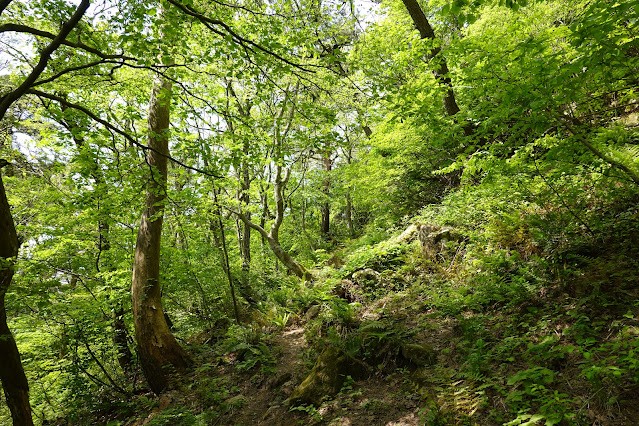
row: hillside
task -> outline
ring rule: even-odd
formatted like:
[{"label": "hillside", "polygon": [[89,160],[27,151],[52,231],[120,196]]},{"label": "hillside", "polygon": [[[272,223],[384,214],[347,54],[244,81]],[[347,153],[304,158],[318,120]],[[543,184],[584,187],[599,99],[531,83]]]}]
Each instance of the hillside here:
[{"label": "hillside", "polygon": [[[631,206],[614,226],[628,229],[626,239],[609,233],[551,254],[539,248],[539,242],[500,223],[490,232],[420,224],[430,212],[426,211],[405,231],[378,242],[354,240],[331,255],[326,264],[341,264],[340,268],[327,266],[317,272],[318,280],[303,285],[291,280],[269,296],[269,301],[256,310],[243,311],[243,324],[212,329],[191,338],[186,345],[196,358],[196,369],[175,382],[175,388],[157,397],[141,394],[122,407],[107,405],[101,411],[84,414],[103,423],[128,425],[149,424],[293,425],[300,424],[367,425],[467,424],[471,425],[574,424],[631,425],[638,416],[639,374],[637,361],[639,300],[636,206]],[[522,217],[518,230],[524,229],[526,220]]]},{"label": "hillside", "polygon": [[472,425],[636,425],[639,413],[639,2],[631,0],[150,0],[0,0],[0,385],[0,424],[31,425]]}]

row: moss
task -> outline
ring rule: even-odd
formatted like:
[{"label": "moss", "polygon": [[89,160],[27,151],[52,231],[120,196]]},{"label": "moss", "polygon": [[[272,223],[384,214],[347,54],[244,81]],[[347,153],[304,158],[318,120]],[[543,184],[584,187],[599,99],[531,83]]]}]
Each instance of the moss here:
[{"label": "moss", "polygon": [[348,376],[355,378],[363,377],[366,373],[366,368],[363,363],[337,348],[329,347],[323,351],[309,374],[299,386],[294,390],[289,399],[289,403],[294,404],[312,404],[318,406],[320,405],[325,396],[333,396],[339,392],[344,382]]}]

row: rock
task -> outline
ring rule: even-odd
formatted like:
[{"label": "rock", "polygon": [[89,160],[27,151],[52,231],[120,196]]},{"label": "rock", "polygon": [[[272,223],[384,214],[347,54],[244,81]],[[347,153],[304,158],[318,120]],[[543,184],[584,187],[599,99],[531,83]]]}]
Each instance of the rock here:
[{"label": "rock", "polygon": [[419,226],[415,224],[412,224],[396,238],[396,242],[401,244],[405,243],[409,243],[415,240],[417,237],[419,233]]},{"label": "rock", "polygon": [[349,280],[342,280],[330,293],[340,298],[344,299],[350,303],[360,301],[361,297],[360,296],[361,292],[356,284]]},{"label": "rock", "polygon": [[410,361],[414,364],[418,366],[429,366],[435,364],[437,359],[437,354],[435,350],[430,345],[424,344],[416,344],[413,343],[409,344],[405,344],[401,345],[401,352],[403,357]]},{"label": "rock", "polygon": [[364,377],[367,373],[367,367],[361,362],[337,348],[329,347],[320,354],[316,363],[309,374],[304,380],[293,392],[288,400],[288,404],[312,404],[316,406],[321,405],[322,401],[325,396],[334,396],[339,392],[348,375],[355,379]]},{"label": "rock", "polygon": [[320,311],[320,306],[318,305],[314,305],[309,308],[304,317],[305,321],[309,321],[316,317]]},{"label": "rock", "polygon": [[451,241],[461,242],[463,237],[450,228],[445,228],[435,225],[424,224],[419,226],[419,239],[422,249],[422,254],[426,257],[432,259],[446,248],[446,242]]},{"label": "rock", "polygon": [[370,268],[367,268],[362,270],[357,271],[352,274],[352,278],[356,281],[360,282],[365,281],[370,281],[377,282],[379,279],[380,273]]}]

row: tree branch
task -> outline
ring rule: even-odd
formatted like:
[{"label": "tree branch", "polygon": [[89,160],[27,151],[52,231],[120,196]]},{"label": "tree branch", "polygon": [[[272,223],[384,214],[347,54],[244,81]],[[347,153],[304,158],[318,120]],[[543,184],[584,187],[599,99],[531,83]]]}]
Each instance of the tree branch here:
[{"label": "tree branch", "polygon": [[[639,174],[627,166],[602,152],[591,143],[586,138],[582,133],[576,131],[569,122],[568,117],[560,117],[560,119],[567,130],[575,136],[577,140],[596,156],[613,166],[623,171],[634,183],[639,185]],[[575,118],[570,119],[577,124],[581,123]]]},{"label": "tree branch", "polygon": [[237,44],[254,53],[256,49],[273,57],[287,64],[306,72],[315,72],[308,69],[304,66],[291,61],[276,53],[252,41],[241,36],[237,33],[227,24],[219,20],[209,18],[190,6],[185,5],[176,0],[166,0],[187,15],[196,19],[202,23],[213,32],[221,36],[225,36],[224,32],[223,32],[214,27],[217,26],[221,27],[227,32]]},{"label": "tree branch", "polygon": [[244,213],[231,210],[231,212],[237,216],[240,220],[248,226],[260,233],[263,237],[268,239],[272,237],[269,234],[264,228],[248,219]]},{"label": "tree branch", "polygon": [[69,33],[76,27],[86,11],[90,2],[89,0],[82,0],[80,4],[69,21],[63,24],[59,33],[52,41],[42,52],[38,62],[31,72],[19,87],[7,94],[0,103],[0,120],[2,120],[10,106],[23,95],[27,92],[46,67],[49,60],[54,51],[62,44]]},{"label": "tree branch", "polygon": [[129,134],[115,126],[114,126],[91,111],[81,105],[70,102],[59,96],[50,94],[34,89],[29,89],[27,93],[55,101],[67,107],[75,109],[82,112],[95,121],[101,124],[108,129],[122,136],[132,144],[146,151],[151,151],[170,160],[175,163],[187,169],[218,179],[223,177],[214,173],[191,166],[187,165],[180,161],[172,157],[139,142]]},{"label": "tree branch", "polygon": [[2,13],[6,7],[10,4],[12,0],[0,0],[0,15],[2,15]]},{"label": "tree branch", "polygon": [[31,86],[32,88],[38,86],[54,81],[62,76],[71,72],[77,71],[99,65],[101,64],[112,63],[107,61],[101,60],[96,60],[98,61],[91,62],[81,65],[65,69],[50,77],[45,79],[34,82]]},{"label": "tree branch", "polygon": [[[0,25],[0,33],[5,32],[17,32],[29,34],[54,40],[57,35],[25,25],[13,23],[8,23]],[[113,59],[136,60],[136,58],[126,56],[119,54],[107,54],[96,48],[87,45],[81,42],[73,42],[65,39],[60,43],[66,46],[80,49],[98,56],[103,59]]]}]

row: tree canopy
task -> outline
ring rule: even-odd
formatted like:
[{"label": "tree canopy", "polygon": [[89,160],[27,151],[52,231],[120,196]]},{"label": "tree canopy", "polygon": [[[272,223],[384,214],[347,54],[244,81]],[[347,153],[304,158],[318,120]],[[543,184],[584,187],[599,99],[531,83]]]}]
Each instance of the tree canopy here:
[{"label": "tree canopy", "polygon": [[[157,0],[6,0],[0,2],[0,374],[7,406],[0,406],[0,421],[17,424],[134,424],[159,396],[185,388],[189,376],[205,382],[190,387],[199,407],[179,413],[185,424],[232,423],[221,379],[198,375],[225,362],[243,371],[274,375],[268,386],[279,388],[293,377],[279,380],[271,350],[278,332],[292,324],[305,325],[310,354],[319,355],[322,347],[338,348],[367,368],[390,376],[390,366],[415,378],[415,340],[452,321],[460,334],[453,349],[435,341],[435,350],[454,351],[455,368],[432,367],[439,383],[413,380],[421,396],[416,416],[430,424],[537,424],[580,424],[602,420],[614,405],[621,407],[615,425],[633,418],[631,393],[637,386],[636,346],[639,171],[638,101],[639,79],[639,6],[631,0],[386,0],[379,2],[316,0]],[[299,415],[318,416],[298,390],[285,394]],[[568,364],[583,380],[570,391],[558,378]],[[463,382],[469,398],[451,405],[451,390]],[[518,333],[525,323],[498,323],[519,314],[536,331]],[[346,396],[356,373],[332,393]],[[395,317],[415,299],[413,318]],[[601,405],[584,411],[592,399]]]}]

